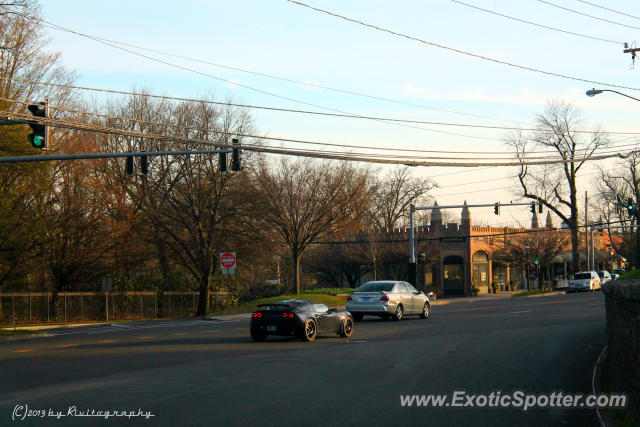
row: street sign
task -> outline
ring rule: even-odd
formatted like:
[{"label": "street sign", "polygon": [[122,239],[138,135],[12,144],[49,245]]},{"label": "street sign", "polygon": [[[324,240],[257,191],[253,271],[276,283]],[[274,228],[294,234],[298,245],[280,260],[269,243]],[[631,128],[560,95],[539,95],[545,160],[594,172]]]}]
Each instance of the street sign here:
[{"label": "street sign", "polygon": [[220,254],[220,266],[223,274],[234,274],[237,260],[235,252],[224,252]]}]

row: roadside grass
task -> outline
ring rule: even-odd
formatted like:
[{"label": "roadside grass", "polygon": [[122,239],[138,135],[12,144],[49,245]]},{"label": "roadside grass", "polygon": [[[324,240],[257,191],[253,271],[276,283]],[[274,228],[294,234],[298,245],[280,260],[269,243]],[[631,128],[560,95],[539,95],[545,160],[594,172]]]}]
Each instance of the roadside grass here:
[{"label": "roadside grass", "polygon": [[640,279],[640,269],[635,269],[624,273],[620,276],[619,280],[624,279]]},{"label": "roadside grass", "polygon": [[245,302],[233,307],[213,311],[209,314],[218,315],[229,314],[248,313],[253,312],[258,304],[264,304],[273,303],[287,299],[305,299],[309,300],[313,303],[321,304],[325,304],[328,306],[337,306],[346,304],[346,298],[334,295],[310,293],[297,294],[293,294],[259,299],[257,300]]},{"label": "roadside grass", "polygon": [[551,293],[553,290],[549,288],[543,288],[541,289],[536,289],[525,291],[520,292],[512,295],[512,297],[521,297],[535,295],[543,294],[547,293]]},{"label": "roadside grass", "polygon": [[0,337],[19,335],[41,334],[42,334],[42,332],[37,330],[32,330],[12,329],[0,329]]}]

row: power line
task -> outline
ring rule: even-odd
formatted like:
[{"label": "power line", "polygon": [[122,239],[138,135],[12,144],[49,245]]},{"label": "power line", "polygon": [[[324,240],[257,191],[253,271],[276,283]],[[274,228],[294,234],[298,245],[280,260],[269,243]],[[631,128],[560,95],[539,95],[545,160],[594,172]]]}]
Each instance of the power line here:
[{"label": "power line", "polygon": [[[345,148],[350,148],[364,149],[378,151],[387,151],[417,153],[474,154],[480,154],[487,155],[492,154],[508,156],[513,156],[513,151],[458,151],[436,150],[422,150],[382,147],[340,144],[292,139],[276,138],[263,136],[261,139],[274,140],[285,142],[297,143],[313,145],[330,146]],[[153,126],[168,127],[175,128],[181,130],[193,130],[198,131],[201,129],[180,125],[154,122],[96,113],[79,110],[50,106],[51,109],[66,112],[83,115],[89,115],[107,119],[125,121]],[[14,100],[7,98],[0,97],[0,100],[12,103],[17,103],[25,105],[31,104],[28,102]],[[533,151],[528,153],[529,156],[535,154],[556,154],[557,152],[553,150],[547,151]],[[604,149],[618,149],[630,146],[635,146],[635,144],[628,144],[619,146],[608,146],[602,148]],[[412,154],[411,158],[445,159],[444,157],[419,157]],[[539,159],[547,159],[550,157],[527,157],[528,160]],[[449,157],[447,159],[465,159],[457,157]],[[621,142],[630,138],[626,137],[616,142]],[[386,155],[389,157],[402,157],[400,156],[392,156]],[[380,156],[376,154],[368,154],[374,156]],[[473,159],[484,159],[476,157]]]},{"label": "power line", "polygon": [[[385,122],[390,122],[424,124],[443,126],[497,130],[533,131],[542,132],[553,132],[542,129],[504,126],[480,125],[467,123],[445,122],[413,120],[359,115],[347,113],[329,113],[307,110],[287,109],[283,108],[233,103],[190,98],[148,94],[117,90],[96,88],[54,83],[9,78],[0,76],[0,80],[13,81],[32,84],[53,86],[65,88],[143,97],[165,100],[191,102],[233,107],[276,111],[292,113],[346,118],[371,120]],[[616,135],[640,135],[640,132],[602,131],[574,130],[573,133],[587,134],[602,133]],[[483,139],[488,139],[502,141],[501,139],[451,133],[452,135],[459,136]],[[4,99],[10,102],[25,103],[22,101]],[[420,128],[420,129],[437,132],[443,132],[438,130]],[[93,114],[88,111],[83,114]]]},{"label": "power line", "polygon": [[612,40],[587,35],[557,28],[525,20],[504,14],[490,10],[486,9],[473,5],[457,0],[451,0],[452,2],[495,15],[519,22],[563,33],[585,38],[606,42],[618,45],[619,44],[623,45],[625,43]]},{"label": "power line", "polygon": [[315,11],[319,12],[370,28],[421,43],[480,59],[529,71],[556,77],[589,83],[637,91],[640,90],[640,88],[619,85],[603,82],[595,81],[578,77],[547,71],[502,60],[493,58],[432,42],[382,27],[370,24],[323,9],[315,7],[299,1],[293,0],[285,0],[285,1],[308,8]]},{"label": "power line", "polygon": [[640,17],[639,17],[612,9],[605,7],[583,0],[577,0],[577,1],[599,8],[619,14],[625,16],[640,20]]},{"label": "power line", "polygon": [[[243,144],[240,148],[245,150],[264,153],[347,161],[354,161],[370,163],[433,167],[444,167],[523,166],[548,165],[600,160],[617,157],[626,158],[640,150],[633,150],[626,153],[609,154],[577,158],[528,161],[462,162],[450,162],[416,161],[410,158],[404,159],[396,159],[374,158],[369,155],[355,156],[347,152],[336,153],[314,152],[307,150],[285,149]],[[125,136],[144,139],[152,139],[157,141],[174,142],[184,144],[200,144],[224,149],[235,147],[227,142],[212,142],[208,140],[145,133],[141,132],[129,131],[107,127],[34,116],[6,111],[0,111],[0,116],[5,117],[10,120],[25,120],[44,124],[50,126],[85,131],[91,131],[114,135]],[[260,139],[261,136],[236,133],[231,134],[235,136]]]},{"label": "power line", "polygon": [[429,106],[422,104],[412,103],[391,98],[365,94],[350,90],[338,88],[307,82],[297,80],[289,78],[221,64],[164,51],[136,45],[79,32],[41,19],[33,16],[23,15],[23,17],[39,21],[49,28],[70,33],[96,41],[102,41],[160,54],[176,58],[204,64],[235,71],[287,82],[349,95],[415,107],[478,118],[507,122],[519,123],[523,122],[501,118],[458,111]]},{"label": "power line", "polygon": [[588,17],[597,20],[628,28],[640,30],[640,27],[633,26],[606,19],[591,15],[558,5],[554,3],[543,0],[537,0],[540,2],[548,5],[554,7],[574,13],[579,15]]},{"label": "power line", "polygon": [[[97,42],[149,60],[207,77],[249,90],[265,95],[272,96],[281,99],[344,114],[355,116],[355,115],[345,111],[288,97],[229,80],[207,73],[187,67],[176,64],[156,58],[137,52],[132,51],[128,49],[114,44],[93,36],[83,35]],[[381,121],[378,122],[409,128],[419,129],[423,131],[447,134],[477,139],[492,139],[468,135],[454,133],[446,131],[425,128],[397,122]],[[42,21],[38,18],[16,13],[24,18]],[[49,24],[42,24],[46,26]]]}]

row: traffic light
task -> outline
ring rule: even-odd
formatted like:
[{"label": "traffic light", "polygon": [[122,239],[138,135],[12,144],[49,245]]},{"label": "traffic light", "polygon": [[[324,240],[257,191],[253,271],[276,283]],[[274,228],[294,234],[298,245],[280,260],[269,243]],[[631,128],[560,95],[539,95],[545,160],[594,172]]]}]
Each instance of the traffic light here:
[{"label": "traffic light", "polygon": [[220,152],[219,155],[219,168],[220,172],[227,172],[227,157],[226,152]]},{"label": "traffic light", "polygon": [[[47,147],[47,140],[46,136],[47,130],[46,125],[41,123],[31,122],[28,124],[32,129],[32,133],[28,135],[28,139],[34,148],[43,149]],[[28,109],[32,114],[33,116],[47,118],[48,116],[48,106],[46,102],[40,102],[36,104],[29,104]]]},{"label": "traffic light", "polygon": [[232,157],[232,171],[236,171],[236,172],[241,170],[240,157],[239,148],[237,148],[239,143],[239,139],[232,139],[233,146]]},{"label": "traffic light", "polygon": [[633,211],[634,206],[633,202],[631,198],[630,198],[627,200],[626,207],[629,212]]},{"label": "traffic light", "polygon": [[147,173],[148,175],[148,157],[149,156],[145,155],[140,156],[141,173],[146,175]]},{"label": "traffic light", "polygon": [[133,175],[134,173],[134,158],[131,156],[127,157],[126,158],[126,171],[128,175]]},{"label": "traffic light", "polygon": [[499,202],[498,202],[494,204],[494,214],[496,215],[500,215],[500,206]]},{"label": "traffic light", "polygon": [[543,207],[542,202],[539,201],[538,204],[538,213],[543,213]]},{"label": "traffic light", "polygon": [[535,208],[536,204],[535,202],[532,202],[530,206],[530,209],[531,213],[535,213],[536,212]]}]

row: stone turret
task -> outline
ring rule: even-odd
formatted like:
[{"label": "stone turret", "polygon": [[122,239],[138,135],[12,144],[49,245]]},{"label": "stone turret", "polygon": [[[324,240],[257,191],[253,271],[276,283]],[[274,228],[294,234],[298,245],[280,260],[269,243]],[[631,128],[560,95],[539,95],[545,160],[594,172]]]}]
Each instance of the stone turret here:
[{"label": "stone turret", "polygon": [[440,210],[437,206],[438,206],[437,201],[435,201],[433,206],[437,207],[431,211],[431,216],[430,221],[431,227],[435,232],[439,231],[442,227],[442,214]]},{"label": "stone turret", "polygon": [[464,202],[462,211],[461,216],[461,227],[466,227],[470,228],[471,226],[471,218],[470,211],[467,204],[466,199]]},{"label": "stone turret", "polygon": [[534,209],[534,211],[532,215],[531,227],[532,229],[536,229],[539,228],[539,223],[537,213]]},{"label": "stone turret", "polygon": [[546,219],[546,224],[544,225],[548,228],[554,228],[553,222],[552,220],[551,211],[548,211]]}]

